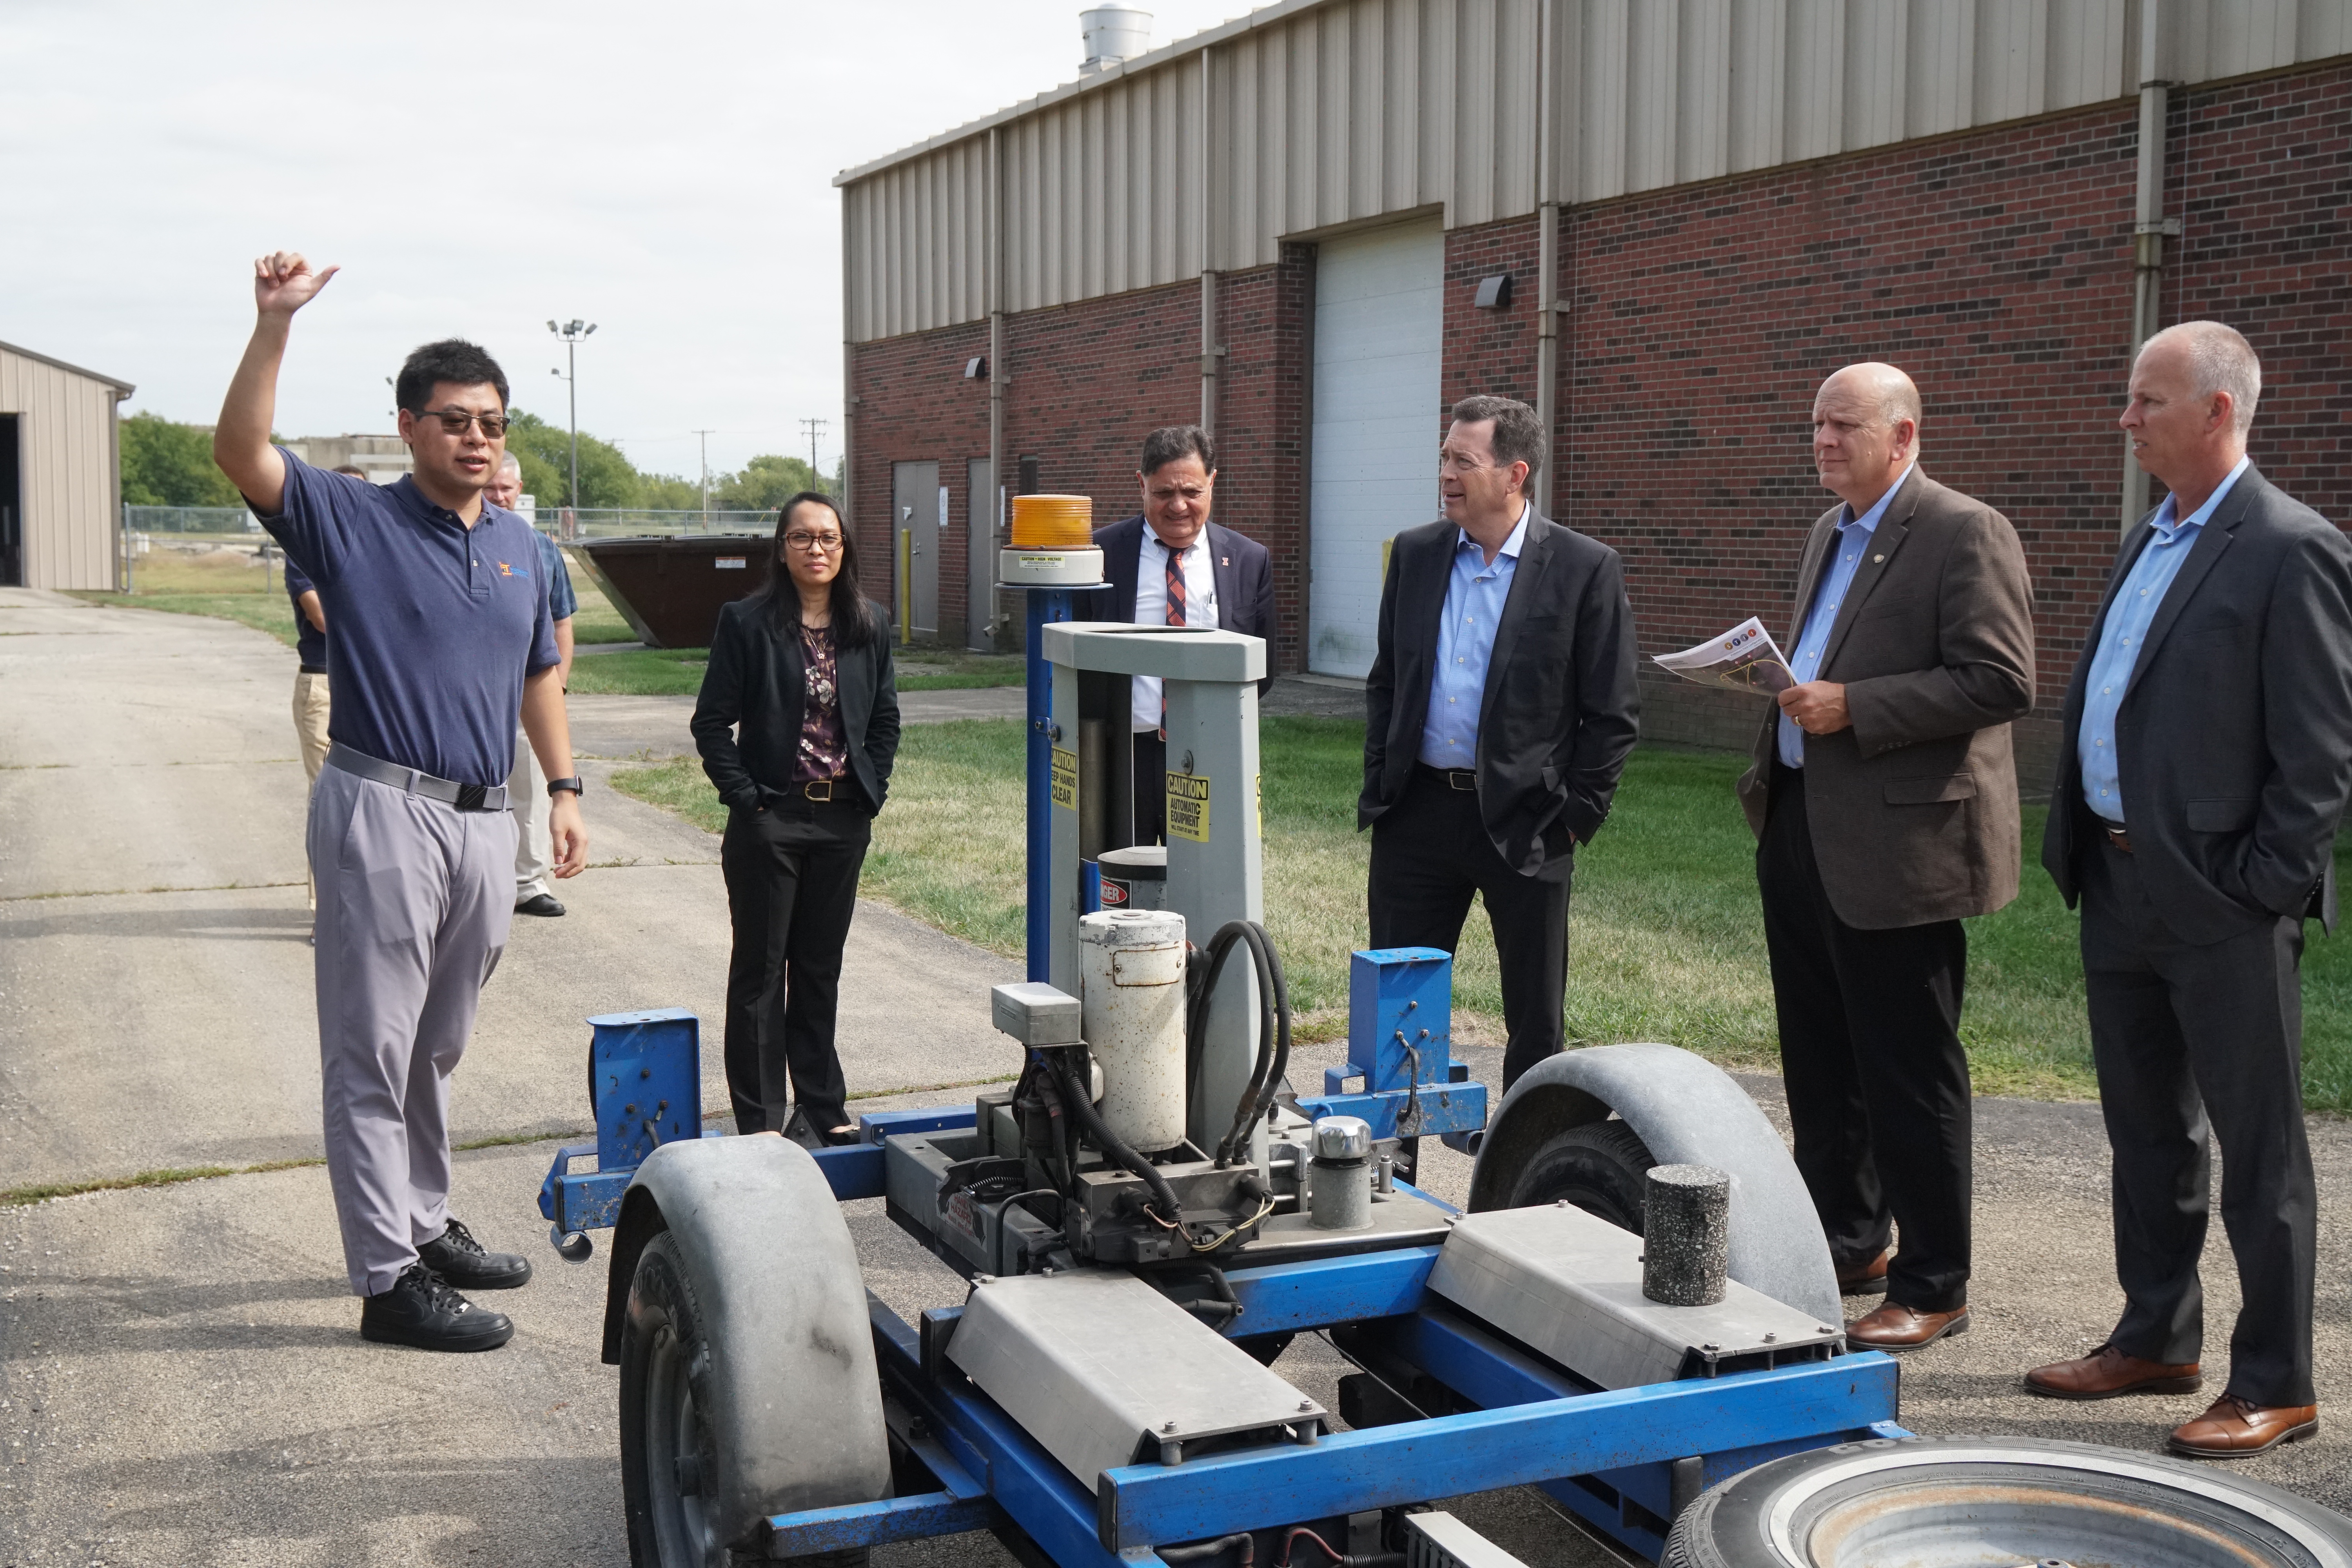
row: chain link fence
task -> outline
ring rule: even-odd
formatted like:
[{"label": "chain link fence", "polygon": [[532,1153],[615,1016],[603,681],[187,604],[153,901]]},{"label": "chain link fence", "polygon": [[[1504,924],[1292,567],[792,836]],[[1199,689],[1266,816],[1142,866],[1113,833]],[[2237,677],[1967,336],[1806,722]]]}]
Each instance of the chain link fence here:
[{"label": "chain link fence", "polygon": [[262,531],[257,520],[244,507],[194,507],[125,505],[123,509],[123,529],[131,533],[217,534],[222,535],[260,534]]}]

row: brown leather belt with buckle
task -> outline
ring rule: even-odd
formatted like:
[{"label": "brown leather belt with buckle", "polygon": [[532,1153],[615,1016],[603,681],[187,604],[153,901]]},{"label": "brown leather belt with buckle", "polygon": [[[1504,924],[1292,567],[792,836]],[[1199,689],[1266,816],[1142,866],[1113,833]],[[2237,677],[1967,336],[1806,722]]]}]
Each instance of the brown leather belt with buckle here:
[{"label": "brown leather belt with buckle", "polygon": [[2133,846],[2127,833],[2123,830],[2112,828],[2102,828],[2108,841],[2117,849],[2127,854],[2133,853]]}]

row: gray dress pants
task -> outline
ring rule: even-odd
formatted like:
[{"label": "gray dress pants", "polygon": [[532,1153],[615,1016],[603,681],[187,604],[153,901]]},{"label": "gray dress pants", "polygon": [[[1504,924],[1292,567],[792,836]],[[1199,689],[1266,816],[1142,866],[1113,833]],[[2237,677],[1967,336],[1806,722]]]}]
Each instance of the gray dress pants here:
[{"label": "gray dress pants", "polygon": [[2126,1304],[2110,1340],[2126,1354],[2172,1364],[2200,1360],[2204,1338],[2200,1265],[2210,1208],[2209,1135],[2221,1143],[2223,1181],[2220,1207],[2238,1271],[2242,1303],[2231,1334],[2228,1392],[2266,1407],[2313,1405],[2316,1197],[2300,1093],[2302,920],[2278,918],[2217,943],[2192,946],[2173,935],[2142,881],[2137,858],[2096,835],[2082,856],[2082,942],[2093,1049],[2112,1156],[2112,1204],[2117,1270]]},{"label": "gray dress pants", "polygon": [[512,917],[516,826],[509,811],[470,812],[329,766],[322,768],[311,799],[308,844],[318,890],[315,957],[326,1154],[352,1289],[361,1296],[383,1292],[446,1226],[451,1164],[447,1126],[448,1080],[467,1044],[481,989],[501,956]]}]

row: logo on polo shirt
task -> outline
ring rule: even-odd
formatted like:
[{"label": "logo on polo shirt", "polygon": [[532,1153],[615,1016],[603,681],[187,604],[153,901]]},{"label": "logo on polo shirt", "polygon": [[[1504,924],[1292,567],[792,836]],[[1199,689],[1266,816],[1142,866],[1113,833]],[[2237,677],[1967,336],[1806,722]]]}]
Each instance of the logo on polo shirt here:
[{"label": "logo on polo shirt", "polygon": [[503,576],[529,578],[529,573],[525,570],[518,568],[506,562],[501,561],[498,563]]}]

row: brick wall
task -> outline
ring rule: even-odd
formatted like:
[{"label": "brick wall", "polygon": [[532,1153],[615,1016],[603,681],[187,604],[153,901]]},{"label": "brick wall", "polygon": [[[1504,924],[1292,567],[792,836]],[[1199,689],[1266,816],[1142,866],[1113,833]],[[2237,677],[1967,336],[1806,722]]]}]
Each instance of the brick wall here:
[{"label": "brick wall", "polygon": [[[1143,436],[1156,426],[1193,422],[1200,416],[1200,289],[1194,281],[1007,319],[1005,482],[1017,488],[1022,458],[1035,458],[1040,490],[1091,496],[1097,526],[1134,514],[1141,505],[1134,475]],[[1279,264],[1223,279],[1218,307],[1229,352],[1220,364],[1220,472],[1215,521],[1265,542],[1272,551],[1282,626],[1273,656],[1277,668],[1296,668],[1305,570],[1302,553],[1311,247],[1287,247]],[[964,621],[968,459],[989,452],[988,383],[961,378],[966,361],[987,351],[988,329],[982,323],[860,345],[855,355],[854,513],[870,596],[887,598],[894,556],[891,510],[893,464],[937,459],[953,510],[942,556],[940,599],[942,639],[961,643]],[[1008,598],[1000,625],[1000,646],[1018,646],[1021,607]]]}]

